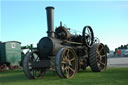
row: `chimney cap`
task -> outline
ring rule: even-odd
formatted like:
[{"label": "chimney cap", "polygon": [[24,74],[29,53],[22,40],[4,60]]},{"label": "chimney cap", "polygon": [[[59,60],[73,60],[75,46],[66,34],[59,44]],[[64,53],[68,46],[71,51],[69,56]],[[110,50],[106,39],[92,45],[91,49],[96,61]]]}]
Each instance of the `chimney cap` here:
[{"label": "chimney cap", "polygon": [[54,7],[53,6],[49,6],[45,8],[47,9],[45,10],[50,9],[54,9]]}]

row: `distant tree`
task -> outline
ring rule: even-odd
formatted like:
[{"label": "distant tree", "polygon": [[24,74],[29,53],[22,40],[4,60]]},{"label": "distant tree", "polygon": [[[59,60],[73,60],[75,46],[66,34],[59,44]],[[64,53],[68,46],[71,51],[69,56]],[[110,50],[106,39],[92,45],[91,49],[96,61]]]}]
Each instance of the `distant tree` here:
[{"label": "distant tree", "polygon": [[124,49],[124,46],[122,45],[119,47],[122,49]]},{"label": "distant tree", "polygon": [[114,54],[116,54],[117,50],[119,49],[117,48],[115,48],[115,50]]},{"label": "distant tree", "polygon": [[115,52],[119,49],[115,48]]},{"label": "distant tree", "polygon": [[127,45],[124,45],[124,49],[127,49]]},{"label": "distant tree", "polygon": [[107,52],[108,54],[110,51],[109,47],[106,45],[105,44],[105,48]]},{"label": "distant tree", "polygon": [[121,47],[118,47],[118,49],[121,49]]}]

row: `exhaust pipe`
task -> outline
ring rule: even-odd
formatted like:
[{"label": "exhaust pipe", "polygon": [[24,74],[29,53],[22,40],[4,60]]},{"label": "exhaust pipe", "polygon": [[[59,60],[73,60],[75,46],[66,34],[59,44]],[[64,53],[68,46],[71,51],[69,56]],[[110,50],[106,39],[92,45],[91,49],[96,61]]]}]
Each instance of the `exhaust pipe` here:
[{"label": "exhaust pipe", "polygon": [[48,29],[47,34],[48,32],[48,37],[54,37],[54,7],[46,7],[47,15],[47,23]]}]

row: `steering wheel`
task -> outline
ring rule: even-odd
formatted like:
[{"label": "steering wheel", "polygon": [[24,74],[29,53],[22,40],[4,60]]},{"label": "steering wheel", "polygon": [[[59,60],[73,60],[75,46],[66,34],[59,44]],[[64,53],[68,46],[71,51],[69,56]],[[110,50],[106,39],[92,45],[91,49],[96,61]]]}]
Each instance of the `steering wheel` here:
[{"label": "steering wheel", "polygon": [[94,34],[92,28],[89,26],[85,26],[83,29],[83,35],[82,33],[83,37],[83,40],[82,38],[83,44],[84,45],[85,45],[90,48],[91,47],[93,46],[94,40]]}]

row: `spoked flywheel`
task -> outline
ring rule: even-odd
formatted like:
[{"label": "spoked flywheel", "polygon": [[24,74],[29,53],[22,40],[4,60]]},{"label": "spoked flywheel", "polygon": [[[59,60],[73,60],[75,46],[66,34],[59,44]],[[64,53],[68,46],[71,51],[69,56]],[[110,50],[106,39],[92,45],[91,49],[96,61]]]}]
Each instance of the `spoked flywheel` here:
[{"label": "spoked flywheel", "polygon": [[31,65],[35,62],[39,62],[40,60],[40,59],[37,54],[37,51],[33,51],[28,53],[27,54],[24,59],[23,64],[24,62],[23,66],[24,70],[24,74],[30,79],[35,79],[39,78],[45,73],[45,69],[41,69],[33,68],[33,65]]},{"label": "spoked flywheel", "polygon": [[106,70],[107,64],[107,55],[104,45],[101,43],[96,43],[98,44],[94,44],[92,48],[90,48],[89,55],[89,63],[92,70],[92,71],[97,72],[101,72]]},{"label": "spoked flywheel", "polygon": [[71,48],[61,48],[58,52],[56,56],[56,68],[55,66],[56,70],[56,71],[60,78],[70,78],[74,77],[74,76],[77,72],[78,66],[78,62],[77,57],[75,51]]},{"label": "spoked flywheel", "polygon": [[94,42],[94,34],[92,28],[89,26],[85,26],[83,29],[83,35],[82,33],[83,37],[83,45],[86,45],[88,47],[92,47]]}]

